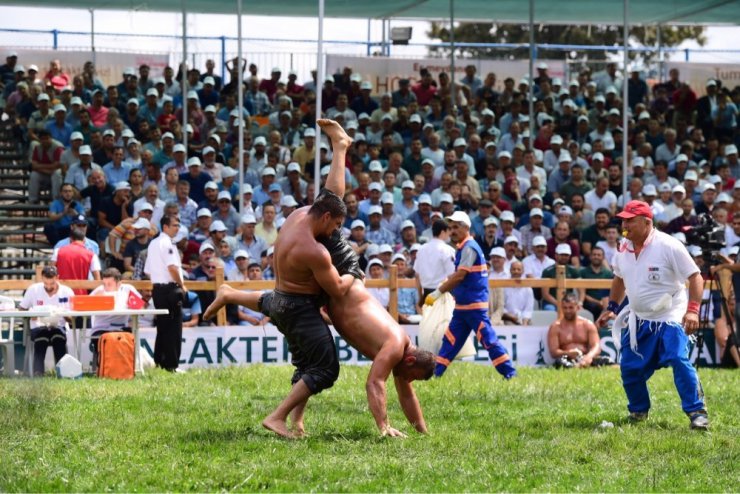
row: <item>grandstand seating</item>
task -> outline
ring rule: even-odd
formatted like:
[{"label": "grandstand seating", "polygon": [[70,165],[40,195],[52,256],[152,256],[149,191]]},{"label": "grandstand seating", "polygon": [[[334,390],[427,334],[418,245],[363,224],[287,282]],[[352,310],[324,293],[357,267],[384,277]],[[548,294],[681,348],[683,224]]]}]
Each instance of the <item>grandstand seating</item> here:
[{"label": "grandstand seating", "polygon": [[37,264],[48,259],[50,254],[50,247],[43,233],[43,227],[47,220],[48,204],[27,204],[27,196],[30,167],[24,147],[17,139],[10,126],[0,121],[0,279],[19,279],[32,277]]}]

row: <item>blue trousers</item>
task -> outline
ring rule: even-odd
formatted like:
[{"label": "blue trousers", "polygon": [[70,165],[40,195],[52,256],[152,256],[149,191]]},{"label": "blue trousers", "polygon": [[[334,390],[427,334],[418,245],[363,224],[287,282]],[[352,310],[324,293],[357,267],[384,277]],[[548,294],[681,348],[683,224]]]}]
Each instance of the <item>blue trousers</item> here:
[{"label": "blue trousers", "polygon": [[621,342],[622,346],[620,366],[623,385],[628,399],[628,411],[633,412],[646,413],[650,408],[650,399],[647,385],[647,381],[657,369],[670,366],[673,368],[674,382],[681,400],[683,411],[687,413],[705,409],[703,398],[703,391],[696,372],[689,361],[689,340],[680,324],[673,322],[662,322],[638,320],[637,339],[637,355],[630,347],[628,330],[622,330]]},{"label": "blue trousers", "polygon": [[516,376],[516,371],[506,350],[498,340],[497,336],[492,327],[486,310],[454,310],[449,326],[443,338],[442,345],[437,358],[437,362],[434,373],[436,377],[440,377],[458,354],[468,337],[471,331],[475,331],[478,340],[488,352],[491,361],[497,371],[507,379]]}]

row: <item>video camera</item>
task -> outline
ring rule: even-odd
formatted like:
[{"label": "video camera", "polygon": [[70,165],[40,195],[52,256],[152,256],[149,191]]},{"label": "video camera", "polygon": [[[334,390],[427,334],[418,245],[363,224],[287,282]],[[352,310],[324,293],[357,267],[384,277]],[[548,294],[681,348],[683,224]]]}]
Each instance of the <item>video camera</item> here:
[{"label": "video camera", "polygon": [[709,213],[704,213],[698,216],[698,224],[694,226],[686,226],[683,229],[688,245],[696,245],[700,247],[702,251],[704,259],[707,260],[717,259],[720,250],[726,246],[725,233],[725,228],[714,220]]}]

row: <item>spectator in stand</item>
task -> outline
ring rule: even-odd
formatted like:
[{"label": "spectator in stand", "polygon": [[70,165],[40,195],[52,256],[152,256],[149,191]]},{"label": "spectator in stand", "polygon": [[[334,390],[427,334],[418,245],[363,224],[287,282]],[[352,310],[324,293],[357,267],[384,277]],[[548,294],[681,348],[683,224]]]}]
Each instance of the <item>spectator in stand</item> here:
[{"label": "spectator in stand", "polygon": [[52,199],[56,197],[62,185],[61,162],[61,157],[65,147],[58,142],[53,140],[49,132],[45,130],[39,130],[38,135],[39,141],[31,145],[30,159],[31,163],[31,172],[29,180],[29,202],[35,204],[39,203],[40,199],[40,192],[42,188],[51,192]]},{"label": "spectator in stand", "polygon": [[133,216],[133,207],[130,196],[130,186],[127,182],[123,181],[117,183],[112,196],[105,197],[101,202],[97,215],[98,230],[97,231],[97,239],[102,245],[111,230],[125,219]]},{"label": "spectator in stand", "polygon": [[543,224],[544,218],[544,212],[539,208],[532,208],[529,213],[529,223],[523,226],[519,229],[522,243],[521,248],[525,256],[533,252],[533,240],[538,237],[541,237],[548,241],[552,236],[551,229]]},{"label": "spectator in stand", "polygon": [[595,188],[587,191],[584,195],[585,207],[593,211],[597,211],[603,208],[607,209],[610,215],[616,214],[617,200],[617,196],[609,190],[609,179],[603,176],[596,179],[595,184]]},{"label": "spectator in stand", "polygon": [[70,141],[73,128],[66,120],[67,114],[67,108],[62,104],[56,104],[53,109],[54,119],[46,123],[46,129],[51,135],[54,140],[66,147],[70,146]]},{"label": "spectator in stand", "polygon": [[50,244],[54,245],[63,238],[69,236],[72,223],[78,216],[84,214],[84,208],[82,204],[75,200],[76,189],[70,184],[64,184],[61,189],[60,197],[52,202],[49,208],[48,220],[51,221],[44,226],[44,232]]},{"label": "spectator in stand", "polygon": [[195,156],[188,159],[187,163],[188,167],[188,173],[181,174],[179,179],[187,181],[190,185],[190,191],[189,195],[192,200],[199,204],[206,199],[205,192],[205,187],[211,180],[211,176],[202,170],[202,164],[200,159],[196,156]]},{"label": "spectator in stand", "polygon": [[[34,346],[33,375],[40,375],[44,374],[44,363],[48,347],[52,346],[56,363],[67,353],[66,338],[67,321],[60,317],[50,317],[45,319],[37,318],[31,319],[30,323],[31,329],[31,340]],[[42,270],[42,281],[31,285],[27,288],[19,305],[20,310],[31,310],[42,307],[54,307],[62,309],[69,309],[71,300],[75,293],[68,287],[59,283],[57,268],[53,266],[45,266]]]},{"label": "spectator in stand", "polygon": [[524,274],[527,278],[540,278],[545,269],[555,264],[555,261],[551,258],[547,256],[547,242],[543,237],[539,236],[534,238],[532,241],[532,253],[523,259],[522,264],[523,264]]},{"label": "spectator in stand", "polygon": [[681,203],[682,214],[668,223],[667,227],[665,228],[665,232],[671,234],[683,232],[684,227],[695,227],[698,223],[698,218],[694,213],[694,201],[690,198],[686,198]]},{"label": "spectator in stand", "polygon": [[[260,312],[252,310],[239,304],[237,317],[241,326],[254,326],[267,324],[271,319]],[[254,262],[247,265],[247,279],[250,281],[259,281],[263,279],[263,275],[261,264]]]},{"label": "spectator in stand", "polygon": [[44,82],[53,86],[56,91],[61,92],[63,88],[69,85],[70,79],[69,75],[63,72],[61,66],[61,62],[58,60],[52,60],[50,63],[50,67],[44,78]]},{"label": "spectator in stand", "polygon": [[151,240],[152,236],[153,225],[148,218],[140,217],[130,226],[134,232],[134,238],[125,243],[122,254],[123,268],[125,272],[133,272],[140,253],[146,250]]},{"label": "spectator in stand", "polygon": [[64,179],[64,183],[73,185],[76,189],[80,191],[87,187],[89,183],[89,178],[93,170],[103,171],[98,164],[92,162],[92,152],[89,145],[81,145],[78,150],[78,160],[69,167]]},{"label": "spectator in stand", "polygon": [[[580,279],[611,280],[614,275],[605,263],[605,251],[600,247],[594,246],[589,256],[589,264],[581,269],[580,274]],[[594,320],[598,319],[601,313],[607,308],[609,292],[605,287],[604,289],[586,289],[582,307],[593,314]]]},{"label": "spectator in stand", "polygon": [[[556,263],[544,269],[541,274],[541,278],[556,279],[556,270],[558,266],[565,266],[565,279],[576,279],[580,278],[580,273],[578,268],[571,265],[571,258],[572,254],[570,245],[564,243],[556,245],[555,254],[555,259]],[[542,291],[542,306],[543,310],[556,311],[557,309],[556,288]],[[581,289],[575,289],[580,306],[583,305],[585,291]]]},{"label": "spectator in stand", "polygon": [[107,182],[114,184],[127,181],[129,177],[129,173],[131,168],[130,164],[124,161],[125,154],[123,147],[115,147],[113,151],[112,160],[103,167]]},{"label": "spectator in stand", "polygon": [[[226,279],[230,281],[246,281],[251,279],[249,275],[250,260],[248,252],[242,249],[235,251],[234,257],[236,268],[226,274]],[[261,280],[261,265],[259,275]]]},{"label": "spectator in stand", "polygon": [[247,251],[250,259],[257,260],[262,258],[262,252],[266,251],[269,247],[265,240],[255,235],[255,229],[257,221],[254,215],[247,214],[241,218],[241,224],[240,228],[241,234],[238,238],[238,248]]},{"label": "spectator in stand", "polygon": [[[419,314],[419,305],[420,297],[416,288],[407,287],[398,288],[398,322],[402,324],[417,324],[420,318]],[[408,278],[407,273],[408,273],[406,257],[401,252],[393,255],[391,262],[397,269],[399,279],[404,279]]]},{"label": "spectator in stand", "polygon": [[[529,287],[506,287],[503,289],[504,295],[504,310],[502,316],[502,321],[512,323],[516,325],[530,325],[535,302],[533,289]],[[510,266],[509,270],[511,279],[522,279],[524,271],[523,264],[519,261],[514,261]]]},{"label": "spectator in stand", "polygon": [[606,229],[610,223],[611,217],[610,213],[606,208],[596,209],[594,224],[583,230],[581,234],[581,250],[584,256],[590,256],[591,249],[600,241],[604,241],[606,238]]},{"label": "spectator in stand", "polygon": [[575,268],[580,268],[580,256],[581,252],[579,244],[576,240],[571,239],[571,229],[569,223],[561,220],[556,225],[553,231],[553,237],[547,240],[547,253],[549,257],[557,259],[556,254],[558,245],[568,245],[568,251],[573,253],[570,262]]},{"label": "spectator in stand", "polygon": [[428,69],[422,68],[420,71],[420,75],[421,81],[411,87],[411,91],[413,92],[420,107],[426,107],[430,102],[432,97],[436,94],[437,90],[436,86],[433,85],[433,79]]},{"label": "spectator in stand", "polygon": [[[368,263],[369,279],[378,280],[383,279],[385,274],[384,265],[380,259],[373,259]],[[383,308],[387,309],[389,304],[389,288],[367,288],[368,292],[378,301]]]}]

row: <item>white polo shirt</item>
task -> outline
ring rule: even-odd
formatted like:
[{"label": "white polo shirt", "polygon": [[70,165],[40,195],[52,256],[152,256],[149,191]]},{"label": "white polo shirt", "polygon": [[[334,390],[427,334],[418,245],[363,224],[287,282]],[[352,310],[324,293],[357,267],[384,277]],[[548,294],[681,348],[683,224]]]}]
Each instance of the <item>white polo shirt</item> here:
[{"label": "white polo shirt", "polygon": [[555,261],[546,255],[542,261],[537,258],[535,254],[530,254],[524,258],[522,262],[524,271],[524,276],[527,277],[540,278],[543,271],[547,268],[555,264]]},{"label": "white polo shirt", "polygon": [[596,193],[595,189],[592,189],[584,194],[584,200],[587,205],[589,205],[592,210],[595,211],[602,208],[610,209],[613,205],[615,206],[617,202],[617,196],[611,191],[607,190],[603,197],[599,197]]},{"label": "white polo shirt", "polygon": [[150,242],[147,251],[147,257],[144,269],[145,273],[149,274],[152,284],[163,284],[176,282],[170,273],[167,267],[173,265],[181,269],[181,262],[180,255],[170,236],[163,232]]},{"label": "white polo shirt", "polygon": [[[56,293],[50,296],[44,288],[44,284],[42,282],[33,284],[27,288],[22,300],[19,304],[20,308],[28,310],[39,309],[47,307],[56,307],[69,310],[71,298],[75,295],[72,289],[59,283]],[[30,320],[31,329],[46,325],[36,318]],[[59,323],[60,329],[66,326],[65,320],[60,318]]]},{"label": "white polo shirt", "polygon": [[455,253],[455,249],[438,238],[433,238],[418,250],[414,266],[414,270],[419,276],[421,286],[425,289],[435,289],[449,276],[455,271],[454,263]]},{"label": "white polo shirt", "polygon": [[[614,259],[613,270],[615,275],[623,279],[630,306],[638,318],[654,321],[680,322],[686,311],[688,299],[685,283],[690,276],[699,272],[699,269],[683,244],[678,240],[663,232],[653,230],[639,256],[635,259],[632,242],[626,239],[622,241]],[[666,303],[666,295],[672,298]]]},{"label": "white polo shirt", "polygon": [[534,306],[534,296],[533,289],[529,287],[507,287],[503,289],[504,293],[504,312],[525,319],[531,319]]}]

